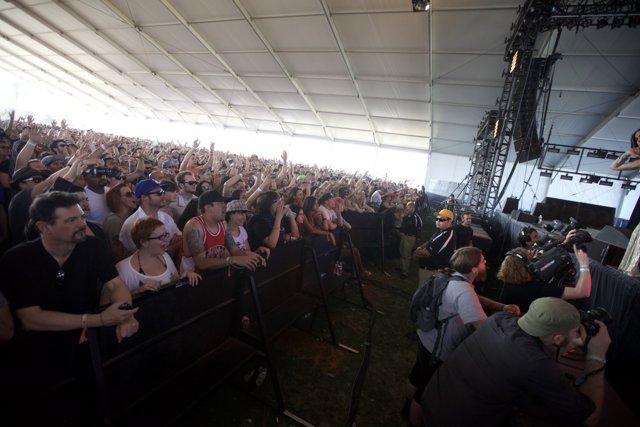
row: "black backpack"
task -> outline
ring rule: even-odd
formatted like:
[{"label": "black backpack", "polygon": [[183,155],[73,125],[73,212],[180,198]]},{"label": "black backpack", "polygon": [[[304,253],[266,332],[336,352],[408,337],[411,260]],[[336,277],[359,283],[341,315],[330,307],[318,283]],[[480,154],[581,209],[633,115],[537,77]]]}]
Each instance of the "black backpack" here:
[{"label": "black backpack", "polygon": [[454,277],[448,273],[439,273],[436,275],[432,276],[417,289],[412,298],[410,309],[410,320],[416,324],[418,328],[425,332],[434,329],[439,329],[448,320],[453,316],[442,320],[438,320],[439,308],[442,303],[443,294],[449,282]]}]

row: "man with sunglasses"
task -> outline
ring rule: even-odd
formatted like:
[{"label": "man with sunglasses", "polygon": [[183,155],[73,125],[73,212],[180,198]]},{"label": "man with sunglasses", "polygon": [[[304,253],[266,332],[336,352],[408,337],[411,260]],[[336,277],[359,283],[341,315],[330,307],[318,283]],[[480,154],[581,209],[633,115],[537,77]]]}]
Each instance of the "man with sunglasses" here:
[{"label": "man with sunglasses", "polygon": [[196,199],[195,191],[198,183],[191,171],[181,171],[176,177],[176,181],[179,189],[177,199],[171,206],[175,207],[178,212],[178,215],[181,215],[185,207],[192,199]]},{"label": "man with sunglasses", "polygon": [[108,189],[108,180],[106,173],[94,174],[90,173],[90,171],[85,171],[83,174],[87,184],[85,188],[88,197],[90,208],[90,212],[87,217],[87,221],[95,223],[101,226],[105,218],[109,215],[109,210],[106,204],[106,192]]},{"label": "man with sunglasses", "polygon": [[[138,331],[138,323],[134,317],[136,309],[120,309],[121,304],[132,302],[128,288],[120,278],[103,245],[93,237],[87,237],[85,219],[77,197],[69,193],[55,191],[43,194],[36,198],[29,211],[29,222],[38,232],[38,238],[13,247],[0,260],[0,269],[3,274],[2,289],[21,327],[19,331],[40,331],[25,340],[25,350],[14,356],[12,362],[16,375],[3,376],[3,384],[18,405],[24,405],[26,411],[15,411],[25,418],[20,422],[29,425],[41,425],[41,423],[25,421],[45,414],[33,408],[42,409],[50,397],[46,392],[47,388],[72,374],[77,378],[86,378],[91,375],[89,347],[86,343],[86,328],[116,325],[115,331],[118,341],[133,335]],[[77,401],[70,401],[67,410],[81,406]],[[94,310],[101,304],[108,304],[107,308],[99,313]],[[104,293],[96,284],[100,281]],[[14,425],[11,420],[6,425]]]},{"label": "man with sunglasses", "polygon": [[168,214],[160,210],[165,204],[165,200],[164,191],[161,186],[157,181],[150,179],[140,181],[136,186],[134,193],[140,204],[139,208],[125,220],[119,235],[120,240],[129,255],[136,250],[136,246],[131,237],[131,230],[136,221],[149,217],[155,218],[161,221],[170,235],[171,244],[167,250],[170,254],[177,249],[182,239],[182,235],[172,217]]},{"label": "man with sunglasses", "polygon": [[419,272],[419,285],[433,275],[439,270],[448,266],[450,258],[455,250],[455,240],[453,224],[453,212],[447,209],[442,209],[437,213],[435,221],[436,231],[427,242],[419,246],[414,253],[419,260],[420,267]]}]

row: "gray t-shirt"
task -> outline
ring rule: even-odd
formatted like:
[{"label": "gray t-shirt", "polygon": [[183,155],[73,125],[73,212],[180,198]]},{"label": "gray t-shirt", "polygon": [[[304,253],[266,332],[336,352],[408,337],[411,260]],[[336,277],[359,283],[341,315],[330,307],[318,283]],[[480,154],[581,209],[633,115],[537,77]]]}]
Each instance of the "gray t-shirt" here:
[{"label": "gray t-shirt", "polygon": [[[479,320],[485,320],[487,317],[482,308],[477,295],[472,285],[466,279],[463,275],[455,274],[455,278],[450,281],[443,294],[442,303],[439,310],[439,319],[443,320],[453,315],[456,315],[448,320],[442,327],[443,334],[441,338],[441,345],[439,350],[435,354],[442,360],[446,360],[447,356],[469,335],[469,324]],[[438,333],[436,329],[426,332],[418,329],[417,332],[421,342],[426,349],[433,353],[435,341]]]}]

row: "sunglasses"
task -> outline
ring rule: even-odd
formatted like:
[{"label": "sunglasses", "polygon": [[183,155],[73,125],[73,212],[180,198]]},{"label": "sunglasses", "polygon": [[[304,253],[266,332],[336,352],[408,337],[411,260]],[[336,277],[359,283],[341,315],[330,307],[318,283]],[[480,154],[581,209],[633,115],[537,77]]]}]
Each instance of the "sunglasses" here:
[{"label": "sunglasses", "polygon": [[158,236],[152,237],[150,237],[146,240],[165,240],[169,238],[170,237],[170,233],[166,232]]},{"label": "sunglasses", "polygon": [[448,218],[443,218],[439,217],[435,219],[438,222],[445,222],[451,220]]},{"label": "sunglasses", "polygon": [[124,176],[119,176],[115,177],[112,177],[112,179],[114,179],[124,181],[126,180],[126,177]]},{"label": "sunglasses", "polygon": [[37,184],[37,183],[41,183],[43,180],[43,178],[41,177],[33,177],[25,180],[25,182],[27,182],[31,181]]},{"label": "sunglasses", "polygon": [[193,180],[195,181],[185,181],[184,184],[192,185],[196,185],[198,181]]},{"label": "sunglasses", "polygon": [[158,191],[150,192],[146,194],[147,196],[156,195],[160,196],[164,195],[165,191],[164,190],[160,190]]}]

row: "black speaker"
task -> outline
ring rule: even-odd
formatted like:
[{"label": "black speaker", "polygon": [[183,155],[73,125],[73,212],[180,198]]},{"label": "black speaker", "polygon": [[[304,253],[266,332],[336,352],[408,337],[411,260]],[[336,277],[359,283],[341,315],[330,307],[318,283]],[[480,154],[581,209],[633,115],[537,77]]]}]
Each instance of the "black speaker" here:
[{"label": "black speaker", "polygon": [[514,211],[514,213],[517,212],[516,216],[515,214],[514,216],[512,212],[512,217],[518,221],[521,222],[534,224],[538,222],[538,217],[521,211]]},{"label": "black speaker", "polygon": [[547,211],[546,204],[542,202],[537,202],[533,214],[536,217],[542,214],[543,218],[547,218]]},{"label": "black speaker", "polygon": [[503,210],[503,213],[509,214],[513,211],[517,209],[519,204],[519,199],[517,198],[508,197],[506,200]]},{"label": "black speaker", "polygon": [[539,80],[543,76],[547,58],[534,58],[531,63],[527,78],[515,83],[515,93],[516,99],[520,101],[519,109],[513,129],[513,141],[517,157],[517,162],[522,163],[540,157],[542,150],[541,142],[537,130],[536,113],[537,109]]},{"label": "black speaker", "polygon": [[548,220],[557,219],[565,223],[569,223],[571,217],[575,218],[580,224],[591,228],[600,229],[608,225],[612,225],[614,220],[615,212],[615,208],[585,203],[583,203],[547,197],[544,201],[546,208],[546,215],[543,214],[543,217]]},{"label": "black speaker", "polygon": [[610,226],[605,226],[594,238],[594,240],[586,245],[590,258],[607,265],[618,266],[627,248],[632,231],[624,228],[617,228]]}]

